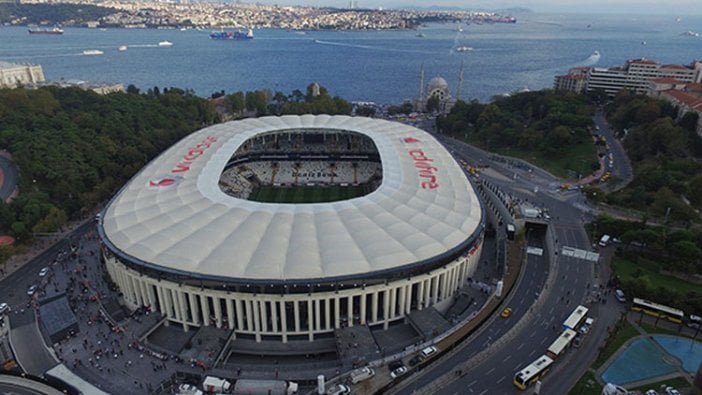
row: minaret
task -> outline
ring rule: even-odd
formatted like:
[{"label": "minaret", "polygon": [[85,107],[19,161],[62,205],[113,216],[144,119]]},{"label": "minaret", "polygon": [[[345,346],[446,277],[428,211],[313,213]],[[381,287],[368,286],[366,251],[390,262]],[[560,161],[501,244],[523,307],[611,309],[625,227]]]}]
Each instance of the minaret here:
[{"label": "minaret", "polygon": [[461,91],[464,79],[464,61],[462,60],[459,74],[457,90],[456,95],[456,100],[461,100]]}]

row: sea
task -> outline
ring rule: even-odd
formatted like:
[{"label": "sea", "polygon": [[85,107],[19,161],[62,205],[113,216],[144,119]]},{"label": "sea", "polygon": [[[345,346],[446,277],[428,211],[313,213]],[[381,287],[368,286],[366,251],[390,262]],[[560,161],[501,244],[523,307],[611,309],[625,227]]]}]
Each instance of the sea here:
[{"label": "sea", "polygon": [[[47,80],[73,80],[131,84],[141,89],[175,87],[192,90],[205,98],[218,91],[232,92],[268,89],[288,94],[297,89],[304,91],[311,82],[318,82],[332,94],[354,101],[369,101],[381,104],[399,103],[416,98],[420,90],[422,68],[425,86],[435,76],[447,80],[452,97],[489,102],[493,97],[525,90],[538,90],[552,87],[554,76],[566,73],[570,67],[583,66],[607,67],[621,65],[628,59],[647,58],[663,63],[689,64],[696,59],[702,59],[702,15],[604,15],[528,13],[517,15],[517,24],[431,23],[417,30],[395,31],[290,31],[282,29],[255,29],[255,39],[243,41],[222,41],[209,39],[209,30],[65,28],[64,35],[29,35],[25,26],[0,26],[0,61],[40,64]],[[102,55],[84,55],[85,50],[100,50]],[[161,41],[170,41],[173,46],[158,46]],[[456,51],[461,47],[471,47],[472,51]],[[701,36],[685,35],[686,32],[699,32]],[[127,50],[119,51],[119,46],[127,46]]]}]

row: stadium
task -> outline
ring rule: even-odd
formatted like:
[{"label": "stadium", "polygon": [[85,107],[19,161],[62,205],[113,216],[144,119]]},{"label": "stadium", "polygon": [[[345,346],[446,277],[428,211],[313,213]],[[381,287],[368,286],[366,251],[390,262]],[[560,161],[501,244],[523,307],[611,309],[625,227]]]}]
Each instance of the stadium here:
[{"label": "stadium", "polygon": [[451,302],[456,292],[473,274],[479,262],[485,218],[480,203],[463,170],[436,139],[417,128],[384,120],[347,116],[307,115],[257,118],[214,125],[187,136],[145,166],[111,200],[99,218],[98,230],[103,243],[103,256],[109,276],[119,288],[124,304],[131,309],[145,307],[161,313],[170,322],[182,325],[184,330],[208,324],[233,331],[231,335],[260,340],[309,340],[330,335],[339,328],[357,325],[386,328],[414,311]]}]

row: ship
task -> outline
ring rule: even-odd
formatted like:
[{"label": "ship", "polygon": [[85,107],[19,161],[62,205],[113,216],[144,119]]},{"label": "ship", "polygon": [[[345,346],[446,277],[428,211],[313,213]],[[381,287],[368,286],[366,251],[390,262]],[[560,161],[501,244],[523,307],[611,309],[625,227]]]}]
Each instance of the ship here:
[{"label": "ship", "polygon": [[173,46],[173,43],[169,41],[162,41],[158,43],[159,48],[160,47],[168,47]]},{"label": "ship", "polygon": [[129,48],[125,45],[122,45],[118,47],[118,51],[125,51]]},{"label": "ship", "polygon": [[83,53],[81,54],[86,55],[102,55],[104,52],[100,50],[85,50],[81,52]]},{"label": "ship", "polygon": [[469,52],[473,51],[473,48],[471,47],[466,46],[456,47],[456,52]]},{"label": "ship", "polygon": [[210,34],[210,38],[216,40],[246,40],[254,38],[253,29],[247,29],[249,30],[245,33],[241,31],[231,32],[219,31],[221,32],[213,32]]},{"label": "ship", "polygon": [[29,35],[30,34],[34,34],[53,35],[62,35],[65,31],[59,27],[54,27],[50,29],[49,28],[45,28],[33,27],[30,26],[28,30]]}]

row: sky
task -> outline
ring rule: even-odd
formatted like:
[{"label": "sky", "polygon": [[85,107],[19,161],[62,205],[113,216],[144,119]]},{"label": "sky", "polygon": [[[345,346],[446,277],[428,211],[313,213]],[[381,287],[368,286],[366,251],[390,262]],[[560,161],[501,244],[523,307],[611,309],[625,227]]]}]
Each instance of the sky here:
[{"label": "sky", "polygon": [[[572,12],[593,14],[598,13],[656,14],[686,15],[695,14],[702,14],[701,0],[562,0],[476,0],[472,1],[460,0],[355,0],[359,7],[370,8],[392,8],[412,6],[425,7],[432,5],[448,7],[458,7],[470,9],[485,9],[492,10],[504,8],[520,7],[529,9],[536,12]],[[267,4],[323,6],[332,6],[341,8],[349,6],[349,0],[258,0],[255,2]]]}]

